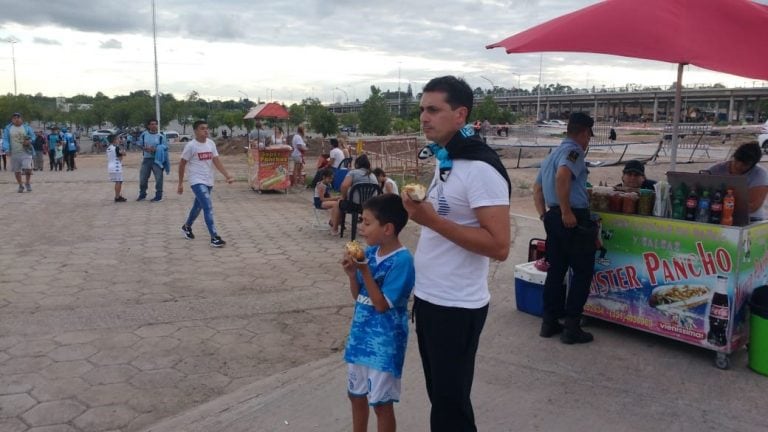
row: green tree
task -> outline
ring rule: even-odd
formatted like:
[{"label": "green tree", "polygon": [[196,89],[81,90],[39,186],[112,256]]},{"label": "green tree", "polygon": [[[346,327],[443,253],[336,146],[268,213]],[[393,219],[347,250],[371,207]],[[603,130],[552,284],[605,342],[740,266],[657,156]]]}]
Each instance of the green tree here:
[{"label": "green tree", "polygon": [[357,113],[344,113],[339,116],[339,121],[341,125],[355,125],[359,124],[359,117]]},{"label": "green tree", "polygon": [[320,110],[314,110],[310,116],[310,120],[311,128],[325,137],[332,135],[337,134],[339,129],[337,116],[326,109],[322,109]]},{"label": "green tree", "polygon": [[479,105],[472,110],[471,121],[478,120],[478,119],[482,121],[487,119],[490,122],[495,124],[500,120],[501,116],[500,108],[491,95],[487,95]]},{"label": "green tree", "polygon": [[304,105],[300,105],[294,103],[288,108],[289,116],[290,114],[289,123],[294,126],[298,126],[306,120],[306,111]]},{"label": "green tree", "polygon": [[386,135],[390,133],[391,129],[392,118],[385,100],[381,93],[381,90],[375,86],[371,86],[371,94],[367,100],[362,104],[362,108],[359,115],[360,119],[360,124],[359,129],[365,133],[372,133],[378,135]]}]

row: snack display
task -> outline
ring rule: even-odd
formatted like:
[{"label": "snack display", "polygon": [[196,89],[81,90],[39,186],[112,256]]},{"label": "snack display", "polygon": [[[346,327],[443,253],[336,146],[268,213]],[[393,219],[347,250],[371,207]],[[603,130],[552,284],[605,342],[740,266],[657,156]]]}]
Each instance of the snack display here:
[{"label": "snack display", "polygon": [[408,196],[412,201],[418,202],[423,201],[426,197],[426,189],[423,185],[414,183],[412,184],[408,184],[403,187],[403,190]]},{"label": "snack display", "polygon": [[683,285],[669,285],[658,287],[654,289],[649,299],[649,304],[654,307],[665,306],[677,306],[687,308],[698,306],[706,302],[709,298],[709,290],[706,286],[700,285],[691,285],[685,284]]},{"label": "snack display", "polygon": [[359,262],[363,262],[365,259],[365,255],[364,250],[361,244],[356,241],[351,241],[346,243],[345,248],[346,252],[354,259]]}]

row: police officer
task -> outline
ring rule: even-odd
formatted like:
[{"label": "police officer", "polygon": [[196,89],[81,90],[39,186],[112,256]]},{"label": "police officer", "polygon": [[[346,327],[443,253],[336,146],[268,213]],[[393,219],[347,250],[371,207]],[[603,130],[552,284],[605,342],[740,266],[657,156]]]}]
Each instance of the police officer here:
[{"label": "police officer", "polygon": [[[585,152],[593,135],[592,128],[594,121],[588,114],[577,112],[570,116],[567,128],[566,137],[558,148],[543,161],[534,186],[534,203],[546,230],[546,255],[550,266],[545,281],[543,300],[543,320],[539,336],[547,338],[559,333],[561,341],[566,344],[587,343],[593,340],[593,335],[582,330],[580,326],[581,317],[588,295],[594,267],[596,244],[596,224],[591,220],[586,185],[588,173],[585,161]],[[563,282],[569,267],[573,272],[570,288],[567,292]],[[564,325],[558,321],[565,317]]]}]

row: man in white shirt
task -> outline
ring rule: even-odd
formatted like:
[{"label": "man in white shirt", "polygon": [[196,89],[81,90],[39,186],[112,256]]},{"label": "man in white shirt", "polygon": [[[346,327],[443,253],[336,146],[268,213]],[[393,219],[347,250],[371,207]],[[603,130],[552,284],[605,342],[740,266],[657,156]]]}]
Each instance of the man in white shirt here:
[{"label": "man in white shirt", "polygon": [[411,219],[423,226],[415,256],[416,276],[414,310],[417,337],[429,397],[432,405],[430,423],[432,432],[476,431],[470,395],[474,371],[474,363],[480,335],[487,315],[490,297],[487,281],[490,259],[502,261],[507,258],[510,246],[509,199],[511,187],[508,176],[496,153],[475,136],[472,126],[465,126],[473,105],[473,92],[465,81],[452,76],[434,78],[425,86],[420,105],[422,128],[427,139],[438,146],[427,146],[437,150],[439,164],[425,200],[417,203],[404,194],[403,201]]},{"label": "man in white shirt", "polygon": [[208,124],[201,119],[193,123],[195,138],[187,143],[183,149],[179,166],[179,178],[177,192],[180,196],[183,192],[183,182],[185,171],[189,170],[188,182],[196,198],[185,223],[181,228],[184,237],[192,241],[195,237],[190,228],[201,211],[203,211],[205,222],[211,237],[210,247],[223,247],[226,243],[218,234],[214,222],[211,195],[214,183],[214,165],[225,178],[228,184],[234,183],[234,178],[227,171],[220,160],[215,143],[208,136]]},{"label": "man in white shirt", "polygon": [[330,143],[332,148],[330,152],[331,165],[334,169],[338,169],[341,163],[345,157],[343,151],[339,148],[339,144],[338,139],[334,138],[330,138]]}]

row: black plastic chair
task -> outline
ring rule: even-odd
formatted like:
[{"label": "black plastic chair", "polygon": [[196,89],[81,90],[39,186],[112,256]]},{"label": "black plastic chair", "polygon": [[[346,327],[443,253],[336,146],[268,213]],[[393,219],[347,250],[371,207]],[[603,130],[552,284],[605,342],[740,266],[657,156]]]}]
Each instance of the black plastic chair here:
[{"label": "black plastic chair", "polygon": [[351,240],[355,240],[358,220],[362,213],[362,207],[365,202],[374,196],[381,195],[382,191],[379,185],[374,183],[360,183],[353,186],[348,193],[348,199],[343,201],[343,206],[341,215],[340,232],[340,238],[344,235],[345,218],[347,213],[351,214]]},{"label": "black plastic chair", "polygon": [[338,167],[338,168],[349,169],[351,165],[353,158],[351,158],[353,157],[343,158]]}]

